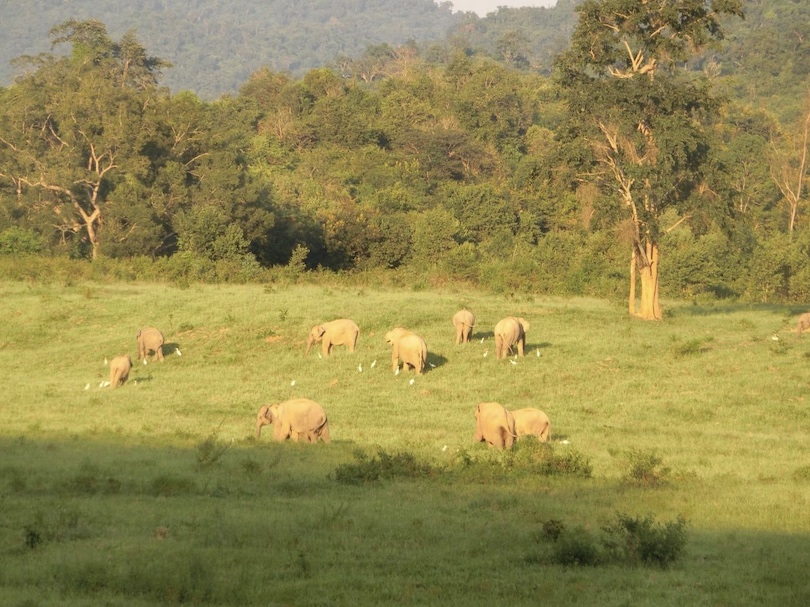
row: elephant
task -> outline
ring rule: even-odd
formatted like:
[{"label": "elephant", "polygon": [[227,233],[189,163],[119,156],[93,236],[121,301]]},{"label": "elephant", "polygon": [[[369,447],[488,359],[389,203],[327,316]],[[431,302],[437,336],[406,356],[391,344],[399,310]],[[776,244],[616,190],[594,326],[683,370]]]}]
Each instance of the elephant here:
[{"label": "elephant", "polygon": [[157,328],[149,327],[140,330],[137,335],[138,349],[138,360],[145,359],[150,351],[154,352],[154,356],[160,361],[164,360],[162,348],[164,341],[164,336]]},{"label": "elephant", "polygon": [[494,331],[497,358],[505,358],[508,352],[512,352],[512,348],[516,343],[519,356],[524,356],[525,340],[525,334],[530,329],[530,324],[522,318],[509,316],[499,321],[496,325]]},{"label": "elephant", "polygon": [[535,408],[524,408],[511,411],[515,422],[515,429],[517,437],[529,435],[536,436],[542,442],[548,442],[550,431],[550,421],[546,413]]},{"label": "elephant", "polygon": [[309,333],[305,355],[308,355],[312,344],[322,341],[322,353],[324,357],[329,356],[333,346],[340,345],[346,345],[351,353],[355,352],[355,349],[360,330],[356,323],[349,319],[340,319],[313,326]]},{"label": "elephant", "polygon": [[114,389],[119,385],[123,385],[127,380],[133,365],[130,355],[121,355],[113,358],[110,363],[110,386]]},{"label": "elephant", "polygon": [[395,373],[399,371],[399,362],[401,359],[403,366],[403,370],[407,370],[409,366],[414,369],[417,375],[421,375],[424,370],[427,358],[427,348],[425,340],[421,337],[406,329],[398,327],[386,333],[385,337],[385,341],[392,346],[392,368]]},{"label": "elephant", "polygon": [[466,309],[461,309],[452,317],[452,322],[455,328],[455,344],[468,343],[471,337],[473,328],[475,324],[475,317],[473,313]]},{"label": "elephant", "polygon": [[797,331],[798,331],[798,335],[800,338],[802,334],[806,329],[810,328],[810,312],[806,312],[808,313],[804,313],[799,317]]},{"label": "elephant", "polygon": [[475,408],[475,432],[473,438],[474,442],[487,442],[491,448],[508,449],[512,447],[517,437],[515,425],[515,419],[512,413],[496,402],[481,402]]},{"label": "elephant", "polygon": [[326,443],[331,443],[331,438],[326,414],[321,404],[306,398],[297,398],[274,404],[262,406],[259,410],[257,417],[255,434],[258,439],[261,435],[261,429],[264,425],[273,424],[273,439],[279,443],[289,439],[295,442],[302,440],[309,443],[315,443],[320,439]]}]

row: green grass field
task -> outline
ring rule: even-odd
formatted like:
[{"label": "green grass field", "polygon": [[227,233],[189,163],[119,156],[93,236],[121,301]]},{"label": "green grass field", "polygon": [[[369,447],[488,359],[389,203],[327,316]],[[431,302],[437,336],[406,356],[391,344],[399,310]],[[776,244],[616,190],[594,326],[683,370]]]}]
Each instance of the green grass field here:
[{"label": "green grass field", "polygon": [[[807,606],[810,595],[810,335],[798,338],[793,327],[798,308],[667,303],[667,320],[650,324],[628,318],[624,306],[598,300],[494,295],[458,289],[423,291],[339,284],[173,287],[132,283],[56,284],[1,282],[0,287],[0,605],[91,605],[609,605]],[[546,533],[550,522],[561,523],[573,538],[598,545],[605,526],[619,514],[669,523],[684,517],[686,542],[681,557],[665,568],[603,558],[592,565],[561,564],[559,546]],[[552,440],[548,448],[529,442],[506,454],[472,443],[474,406],[482,400],[497,400],[509,408],[538,407],[552,419]],[[322,402],[329,416],[332,444],[272,444],[270,426],[258,441],[252,436],[258,407],[298,395]],[[121,353],[137,354],[136,331],[147,324],[159,327],[167,337],[166,361],[137,366],[121,389],[98,388],[109,372],[103,361]],[[394,326],[407,326],[427,339],[431,367],[423,376],[393,375],[384,333]],[[339,347],[329,360],[304,354],[307,333],[313,323],[349,316],[362,328],[356,354]],[[495,360],[493,325],[507,314],[530,320],[525,359]],[[464,304],[479,319],[472,343],[457,347],[450,318]],[[572,467],[545,474],[537,464],[541,457],[587,465],[590,475]],[[392,478],[370,479],[375,458],[393,459]],[[342,482],[341,469],[369,482]]]}]

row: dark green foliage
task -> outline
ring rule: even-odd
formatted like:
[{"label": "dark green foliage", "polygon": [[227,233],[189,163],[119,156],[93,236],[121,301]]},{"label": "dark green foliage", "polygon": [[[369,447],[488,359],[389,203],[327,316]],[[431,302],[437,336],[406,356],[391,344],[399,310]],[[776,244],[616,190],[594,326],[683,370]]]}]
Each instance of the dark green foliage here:
[{"label": "dark green foliage", "polygon": [[431,465],[420,461],[412,454],[407,452],[402,452],[391,454],[379,448],[376,453],[370,456],[364,450],[355,450],[354,455],[356,462],[339,465],[333,473],[333,477],[338,483],[357,485],[383,480],[402,479],[414,479],[432,476],[434,471]]},{"label": "dark green foliage", "polygon": [[0,255],[24,255],[37,254],[42,252],[44,247],[42,238],[32,230],[18,227],[9,227],[0,232]]},{"label": "dark green foliage", "polygon": [[615,519],[602,528],[606,535],[602,541],[608,559],[614,562],[658,567],[665,569],[682,558],[686,545],[686,520],[679,515],[676,520],[662,524],[657,522],[651,514],[643,518],[635,517],[617,512]]},{"label": "dark green foliage", "polygon": [[[679,515],[675,520],[662,524],[657,522],[652,514],[642,518],[618,512],[613,519],[602,527],[602,533],[599,537],[581,526],[570,528],[561,521],[553,519],[544,522],[538,540],[542,543],[551,543],[547,561],[561,566],[589,566],[606,565],[645,566],[666,569],[683,557],[686,544],[686,520]],[[543,556],[535,554],[527,559],[532,562],[542,563],[546,561]]]}]

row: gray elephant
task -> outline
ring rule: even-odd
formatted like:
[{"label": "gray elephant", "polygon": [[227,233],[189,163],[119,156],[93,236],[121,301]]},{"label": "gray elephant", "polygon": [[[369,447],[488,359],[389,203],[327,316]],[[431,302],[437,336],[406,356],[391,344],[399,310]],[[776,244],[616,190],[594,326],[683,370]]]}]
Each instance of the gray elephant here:
[{"label": "gray elephant", "polygon": [[159,330],[153,327],[148,327],[140,330],[137,334],[138,350],[138,360],[145,359],[150,352],[154,352],[154,358],[160,361],[164,360],[162,348],[164,341],[164,336]]},{"label": "gray elephant", "polygon": [[509,316],[499,321],[496,325],[494,330],[496,353],[496,358],[505,358],[508,353],[512,351],[513,346],[517,345],[517,351],[520,356],[524,356],[525,342],[525,335],[528,331],[530,327],[529,323],[522,318]]},{"label": "gray elephant", "polygon": [[515,431],[518,438],[529,435],[537,437],[542,442],[547,442],[550,434],[550,421],[546,413],[535,408],[524,408],[511,411],[514,418],[515,424]]},{"label": "gray elephant", "polygon": [[110,363],[110,387],[114,389],[120,385],[123,385],[127,380],[133,365],[132,361],[129,355],[121,355],[113,358]]},{"label": "gray elephant", "polygon": [[455,330],[455,344],[468,343],[472,335],[472,332],[475,325],[475,318],[474,314],[465,308],[456,312],[452,319]]},{"label": "gray elephant", "polygon": [[311,347],[315,343],[322,342],[322,353],[324,357],[330,356],[333,346],[344,345],[348,347],[349,352],[355,352],[356,345],[360,330],[356,323],[349,319],[340,319],[313,326],[309,333],[307,343],[305,355],[308,355]]},{"label": "gray elephant", "polygon": [[515,419],[512,413],[496,402],[481,402],[475,407],[475,430],[473,438],[474,442],[486,442],[491,448],[508,449],[512,447],[516,439]]},{"label": "gray elephant", "polygon": [[331,441],[327,417],[323,407],[318,403],[312,400],[304,398],[297,398],[275,404],[262,406],[259,410],[257,417],[255,434],[258,439],[261,435],[261,429],[264,425],[273,424],[273,439],[279,443],[289,439],[297,442],[301,440],[314,444],[319,439],[326,443]]},{"label": "gray elephant", "polygon": [[798,324],[797,328],[798,336],[801,337],[802,333],[810,327],[810,311],[801,315],[798,320]]},{"label": "gray elephant", "polygon": [[385,338],[386,342],[392,346],[392,368],[395,373],[399,371],[399,362],[402,361],[402,369],[407,371],[409,367],[414,369],[417,375],[421,375],[425,367],[427,355],[427,348],[425,340],[421,337],[406,329],[398,327],[386,333]]}]

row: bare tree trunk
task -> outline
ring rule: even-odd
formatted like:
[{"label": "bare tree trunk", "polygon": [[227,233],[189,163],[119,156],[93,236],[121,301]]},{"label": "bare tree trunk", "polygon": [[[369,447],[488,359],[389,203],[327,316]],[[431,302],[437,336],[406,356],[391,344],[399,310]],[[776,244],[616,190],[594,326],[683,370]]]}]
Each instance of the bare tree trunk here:
[{"label": "bare tree trunk", "polygon": [[636,271],[637,257],[635,244],[632,249],[630,268],[630,285],[628,305],[629,314],[632,316],[636,316]]},{"label": "bare tree trunk", "polygon": [[659,254],[658,245],[649,242],[645,244],[647,257],[649,261],[648,265],[639,268],[641,280],[641,299],[640,308],[638,316],[645,320],[660,320],[663,318],[659,298],[659,275],[658,277]]}]

